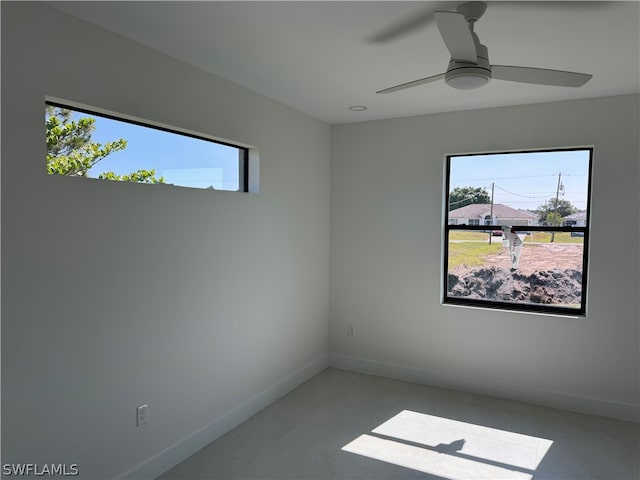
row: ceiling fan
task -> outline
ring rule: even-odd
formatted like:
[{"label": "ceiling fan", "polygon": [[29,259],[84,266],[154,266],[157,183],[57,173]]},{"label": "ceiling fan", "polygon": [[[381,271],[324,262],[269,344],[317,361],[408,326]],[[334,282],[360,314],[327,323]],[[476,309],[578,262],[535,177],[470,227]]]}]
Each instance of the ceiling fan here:
[{"label": "ceiling fan", "polygon": [[488,50],[486,46],[481,44],[474,30],[474,24],[485,13],[487,6],[485,2],[476,1],[464,3],[458,6],[455,12],[447,11],[436,11],[434,15],[438,28],[451,57],[446,73],[431,76],[401,84],[381,90],[375,93],[390,93],[443,79],[450,86],[457,89],[468,90],[485,86],[492,78],[507,81],[554,86],[579,87],[591,79],[593,75],[557,70],[517,66],[493,65],[489,63]]}]

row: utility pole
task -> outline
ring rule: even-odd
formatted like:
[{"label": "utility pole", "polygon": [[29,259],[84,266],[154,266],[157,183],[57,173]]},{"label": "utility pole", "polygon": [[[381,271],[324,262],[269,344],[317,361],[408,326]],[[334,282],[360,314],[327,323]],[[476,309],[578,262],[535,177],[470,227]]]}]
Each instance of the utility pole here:
[{"label": "utility pole", "polygon": [[[494,182],[492,182],[491,204],[490,209],[490,217],[491,217],[490,221],[492,224],[493,220],[493,214],[494,194]],[[491,246],[492,242],[492,233],[490,230],[489,235],[489,243]]]},{"label": "utility pole", "polygon": [[[558,179],[556,195],[556,199],[555,203],[554,212],[557,216],[558,210],[559,195],[561,184],[561,172],[559,172]],[[555,232],[556,231],[552,232],[551,243],[553,243],[555,238]]]}]

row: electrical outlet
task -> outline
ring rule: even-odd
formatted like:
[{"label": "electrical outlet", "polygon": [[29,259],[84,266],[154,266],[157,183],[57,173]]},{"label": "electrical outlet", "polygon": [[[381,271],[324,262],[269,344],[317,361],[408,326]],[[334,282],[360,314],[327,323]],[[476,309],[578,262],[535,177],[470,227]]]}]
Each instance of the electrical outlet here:
[{"label": "electrical outlet", "polygon": [[137,408],[137,425],[138,427],[143,425],[147,423],[148,409],[148,405],[146,404],[138,407]]},{"label": "electrical outlet", "polygon": [[356,330],[355,326],[351,325],[349,325],[347,329],[347,332],[348,336],[356,336]]}]

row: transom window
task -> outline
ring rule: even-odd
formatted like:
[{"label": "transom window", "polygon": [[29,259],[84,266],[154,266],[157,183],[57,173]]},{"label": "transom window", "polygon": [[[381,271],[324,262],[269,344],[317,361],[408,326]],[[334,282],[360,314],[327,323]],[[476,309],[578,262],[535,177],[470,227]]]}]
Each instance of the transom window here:
[{"label": "transom window", "polygon": [[53,102],[46,102],[45,113],[47,151],[47,173],[56,175],[140,183],[163,184],[192,188],[248,192],[248,148],[235,145],[212,139],[203,134],[190,133],[131,120]]},{"label": "transom window", "polygon": [[586,147],[535,151],[451,155],[446,158],[446,204],[444,250],[444,303],[504,309],[577,315],[586,314],[590,187],[593,148]]}]

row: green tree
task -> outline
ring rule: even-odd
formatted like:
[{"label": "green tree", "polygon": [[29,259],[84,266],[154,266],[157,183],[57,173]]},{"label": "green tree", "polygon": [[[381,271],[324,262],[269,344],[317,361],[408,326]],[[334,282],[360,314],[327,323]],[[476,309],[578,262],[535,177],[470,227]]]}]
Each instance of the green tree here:
[{"label": "green tree", "polygon": [[[561,225],[563,217],[570,215],[577,212],[577,210],[568,200],[552,198],[546,202],[534,211],[538,216],[539,221],[551,225]],[[548,216],[551,213],[555,213],[559,215],[560,219],[559,223],[549,223]]]},{"label": "green tree", "polygon": [[546,217],[545,222],[547,225],[554,226],[561,226],[563,221],[563,217],[558,213],[554,212],[549,212]]},{"label": "green tree", "polygon": [[480,187],[456,187],[449,193],[449,211],[472,204],[487,204],[491,203],[491,198],[485,189]]},{"label": "green tree", "polygon": [[[89,170],[108,155],[125,149],[128,141],[121,139],[103,144],[92,141],[92,135],[95,129],[95,119],[88,117],[81,118],[76,121],[71,119],[71,110],[47,105],[46,113],[47,170],[49,174],[87,177]],[[138,170],[127,175],[118,175],[112,172],[101,173],[98,178],[113,180],[147,183],[164,183],[164,177],[155,177],[155,170]]]},{"label": "green tree", "polygon": [[[547,213],[545,222],[547,225],[554,226],[561,226],[563,221],[563,217],[558,213],[554,212],[551,212]],[[555,240],[555,231],[553,231],[551,235],[550,243],[551,242],[552,244]]]}]

